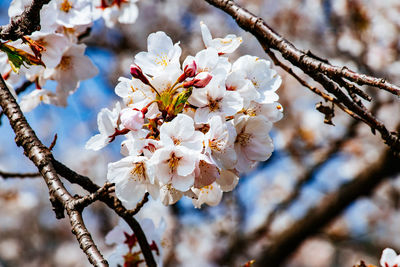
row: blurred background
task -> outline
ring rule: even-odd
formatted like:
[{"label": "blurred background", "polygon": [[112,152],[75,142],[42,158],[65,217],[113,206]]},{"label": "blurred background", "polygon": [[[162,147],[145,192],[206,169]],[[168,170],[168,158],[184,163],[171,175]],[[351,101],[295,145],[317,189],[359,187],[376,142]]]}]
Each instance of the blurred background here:
[{"label": "blurred background", "polygon": [[[150,199],[137,217],[151,217],[158,224],[161,214],[168,225],[163,238],[164,266],[239,266],[259,257],[286,230],[298,225],[299,220],[310,215],[311,208],[321,206],[340,190],[342,185],[359,177],[360,173],[373,172],[375,168],[385,168],[384,155],[387,149],[380,137],[374,135],[365,124],[354,120],[337,108],[332,125],[324,124],[324,115],[315,109],[322,100],[280,69],[276,68],[284,81],[278,92],[284,111],[284,118],[276,124],[271,134],[275,147],[272,157],[258,166],[255,170],[242,176],[236,189],[225,194],[220,206],[194,209],[190,199],[184,198],[170,208]],[[216,38],[232,33],[243,37],[243,42],[232,59],[248,54],[269,59],[253,36],[241,30],[229,16],[200,0],[138,0],[139,18],[134,25],[120,25],[112,29],[106,28],[103,21],[96,21],[89,36],[81,41],[88,45],[87,54],[101,71],[96,77],[82,82],[78,91],[69,98],[67,108],[43,105],[26,114],[28,121],[45,145],[50,145],[56,132],[59,138],[53,152],[57,159],[76,171],[93,178],[98,185],[105,182],[107,163],[120,160],[119,145],[116,141],[98,153],[83,149],[86,141],[97,132],[96,116],[102,107],[112,107],[117,100],[114,89],[119,76],[129,77],[129,67],[136,53],[147,50],[147,36],[154,31],[163,31],[182,46],[181,60],[203,49],[199,23],[204,20]],[[262,18],[276,31],[300,48],[327,59],[333,64],[350,68],[400,84],[400,2],[393,0],[244,0],[236,2]],[[353,266],[361,260],[377,266],[382,249],[386,247],[400,250],[399,206],[400,202],[400,174],[392,174],[386,177],[375,177],[383,180],[370,196],[360,198],[346,207],[341,214],[304,241],[286,260],[285,267]],[[0,179],[0,266],[90,266],[70,230],[67,219],[57,220],[49,202],[47,188],[42,179]],[[5,116],[0,127],[0,171],[30,172],[36,169],[14,142],[14,135]],[[96,203],[83,212],[87,225],[104,255],[109,255],[114,247],[104,244],[104,236],[118,223],[118,218],[101,203]],[[400,105],[394,95],[372,88],[364,88],[375,100],[366,104],[390,130],[395,130],[400,118]],[[10,1],[4,0],[0,4],[0,25],[8,23],[7,11]],[[84,194],[79,188],[66,182],[68,188],[79,194]]]}]

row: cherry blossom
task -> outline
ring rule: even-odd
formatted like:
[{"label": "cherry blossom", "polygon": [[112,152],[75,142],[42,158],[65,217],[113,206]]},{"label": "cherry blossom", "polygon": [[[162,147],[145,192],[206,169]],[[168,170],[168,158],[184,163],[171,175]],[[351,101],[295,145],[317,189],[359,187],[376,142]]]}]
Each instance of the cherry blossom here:
[{"label": "cherry blossom", "polygon": [[208,153],[217,165],[222,168],[228,169],[233,168],[236,163],[237,159],[236,153],[234,149],[234,144],[236,137],[236,131],[231,122],[223,122],[220,116],[216,116],[211,118],[208,122],[210,128],[205,135],[205,141],[206,153]]},{"label": "cherry blossom", "polygon": [[195,151],[200,152],[203,148],[203,142],[204,134],[198,131],[195,131],[193,119],[186,115],[182,114],[178,114],[176,118],[170,122],[164,123],[160,128],[160,139],[161,143],[165,146],[184,146]]},{"label": "cherry blossom", "polygon": [[181,49],[179,43],[173,44],[171,38],[167,36],[164,32],[158,31],[160,32],[153,33],[149,35],[147,44],[148,48],[148,52],[142,52],[138,53],[135,57],[135,63],[141,67],[145,73],[154,76],[165,70],[169,68],[180,68],[179,60],[181,53]]},{"label": "cherry blossom", "polygon": [[238,156],[238,160],[236,168],[239,172],[244,172],[250,170],[253,165],[258,161],[265,161],[270,157],[273,150],[273,146],[271,138],[269,136],[269,132],[273,124],[262,117],[240,116],[239,118],[235,118],[235,126],[237,133],[235,144],[235,149]]},{"label": "cherry blossom", "polygon": [[160,187],[160,199],[163,204],[167,206],[167,205],[171,205],[176,203],[176,202],[182,198],[183,194],[184,193],[172,187],[172,184],[166,184]]},{"label": "cherry blossom", "polygon": [[159,190],[158,184],[155,183],[154,178],[154,174],[151,173],[151,168],[149,168],[147,158],[142,156],[128,156],[116,162],[109,164],[107,178],[111,183],[115,183],[116,187],[116,194],[123,203],[127,209],[134,209],[136,205],[143,197],[146,192],[149,192],[154,199],[158,198]]},{"label": "cherry blossom", "polygon": [[204,72],[208,72],[214,75],[220,74],[223,75],[227,75],[231,68],[231,63],[224,57],[220,57],[216,49],[211,47],[201,51],[197,53],[195,57],[188,56],[183,63],[185,67],[194,62],[196,63],[196,73]]},{"label": "cherry blossom", "polygon": [[136,131],[142,128],[144,121],[144,115],[142,111],[135,109],[130,108],[126,108],[121,111],[120,117],[121,123],[121,124],[126,128],[133,131]]},{"label": "cherry blossom", "polygon": [[13,17],[21,14],[27,6],[29,6],[32,2],[29,0],[12,0],[9,7],[8,12],[9,17]]},{"label": "cherry blossom", "polygon": [[[19,73],[19,76],[8,74],[6,78],[7,82],[12,84],[17,83],[20,78],[24,76],[29,80],[36,84],[36,89],[46,88],[46,80],[53,80],[57,82],[56,92],[44,91],[33,91],[25,96],[22,102],[25,110],[31,110],[40,103],[52,104],[62,106],[66,106],[68,96],[74,92],[79,86],[81,80],[88,79],[96,75],[98,71],[89,58],[84,55],[86,47],[84,44],[77,44],[79,34],[87,30],[91,25],[93,21],[93,3],[89,0],[60,0],[56,1],[51,1],[40,10],[41,22],[41,28],[29,36],[25,36],[20,40],[6,43],[19,51],[24,51],[33,57],[40,64],[35,63],[28,67],[22,65],[20,70],[16,69]],[[19,14],[32,2],[23,0],[13,0],[8,11],[10,16],[14,16]]]},{"label": "cherry blossom", "polygon": [[118,121],[121,108],[120,104],[118,102],[112,111],[106,108],[102,109],[98,115],[97,120],[98,128],[100,133],[90,138],[86,144],[85,149],[91,149],[96,151],[106,146],[110,141],[110,136],[112,136],[119,127]]},{"label": "cherry blossom", "polygon": [[189,100],[190,103],[198,108],[196,111],[194,119],[196,123],[205,123],[213,116],[231,116],[241,110],[243,106],[243,100],[237,92],[233,91],[227,91],[225,87],[225,83],[223,77],[219,76],[215,76],[207,86],[203,89],[194,90]]},{"label": "cherry blossom", "polygon": [[72,93],[79,87],[80,81],[94,77],[98,72],[97,68],[91,61],[88,57],[84,55],[85,50],[86,46],[83,44],[73,44],[63,54],[59,64],[54,68],[50,69],[46,69],[44,73],[44,78],[54,80],[58,82],[56,90],[59,98],[59,103],[62,105],[66,105],[67,97]]},{"label": "cherry blossom", "polygon": [[20,103],[19,102],[22,111],[24,112],[28,112],[32,110],[37,107],[40,103],[51,104],[55,104],[56,106],[58,102],[57,97],[53,92],[43,89],[37,89],[22,97]]},{"label": "cherry blossom", "polygon": [[397,254],[394,250],[390,248],[387,248],[383,250],[382,255],[380,261],[381,266],[384,267],[396,267],[400,266],[400,255],[397,255]]},{"label": "cherry blossom", "polygon": [[[124,101],[120,109],[112,111],[105,109],[99,113],[98,123],[100,133],[88,141],[87,148],[98,150],[114,140],[117,135],[125,135],[121,145],[121,154],[125,157],[108,165],[108,180],[115,183],[117,195],[126,207],[134,208],[146,192],[165,205],[172,205],[184,196],[191,198],[194,206],[199,209],[203,204],[216,205],[221,201],[223,193],[233,190],[239,182],[239,173],[248,171],[260,161],[267,160],[273,151],[272,139],[268,136],[273,123],[281,119],[283,108],[277,101],[276,91],[280,83],[280,78],[270,67],[269,62],[249,56],[240,57],[232,66],[228,57],[221,55],[235,50],[241,41],[241,37],[229,36],[223,39],[211,39],[210,45],[193,56],[188,55],[181,67],[179,60],[181,53],[179,43],[173,44],[172,40],[163,31],[148,35],[148,52],[141,52],[136,55],[130,69],[132,80],[121,76],[114,92]],[[206,37],[208,29],[203,23],[202,30]],[[226,42],[230,44],[225,46],[220,42]],[[242,60],[245,66],[239,65]]]},{"label": "cherry blossom", "polygon": [[184,146],[169,146],[156,150],[150,160],[155,169],[155,174],[158,178],[163,184],[172,184],[172,186],[178,190],[183,191],[187,191],[194,184],[194,180],[195,176],[194,172],[197,159],[195,151],[189,149]]},{"label": "cherry blossom", "polygon": [[114,27],[117,22],[124,24],[131,24],[135,22],[138,16],[138,9],[136,4],[137,0],[114,0],[109,4],[106,3],[106,1],[99,0],[94,2],[94,15],[95,19],[102,17],[104,20],[107,27]]},{"label": "cherry blossom", "polygon": [[232,66],[233,73],[239,71],[244,73],[246,79],[247,79],[251,82],[255,89],[259,92],[260,96],[256,101],[266,103],[272,103],[280,98],[275,92],[279,87],[282,81],[279,75],[277,75],[276,71],[270,68],[270,62],[266,60],[261,59],[255,56],[245,55],[236,60]]},{"label": "cherry blossom", "polygon": [[243,113],[249,116],[262,116],[272,123],[274,123],[282,119],[283,115],[283,109],[282,105],[277,102],[271,103],[260,103],[253,101],[248,105],[249,106],[245,109],[244,109]]},{"label": "cherry blossom", "polygon": [[60,0],[56,1],[49,1],[51,2],[43,7],[40,12],[41,20],[41,31],[46,32],[53,32],[60,26],[68,28],[73,28],[79,26],[89,26],[93,21],[92,4],[90,0]]},{"label": "cherry blossom", "polygon": [[234,91],[238,92],[243,99],[243,107],[246,108],[248,107],[251,101],[256,100],[260,98],[260,94],[249,79],[246,79],[246,75],[244,71],[233,71],[228,75],[226,80],[225,83],[226,89],[229,91]]},{"label": "cherry blossom", "polygon": [[231,53],[233,52],[238,48],[242,41],[242,37],[236,37],[236,35],[230,34],[223,38],[218,38],[212,39],[211,33],[210,32],[207,26],[202,22],[199,24],[201,25],[201,29],[203,41],[206,47],[211,47],[215,48],[218,52],[220,54]]},{"label": "cherry blossom", "polygon": [[125,156],[132,155],[136,156],[143,155],[150,158],[152,154],[156,149],[160,148],[160,142],[153,139],[145,138],[149,134],[149,130],[142,129],[138,131],[131,131],[125,135],[126,139],[121,144],[121,153]]},{"label": "cherry blossom", "polygon": [[193,199],[193,204],[196,208],[200,208],[202,204],[206,203],[207,204],[211,206],[215,206],[219,204],[222,198],[223,193],[219,185],[215,182],[211,184],[203,187],[199,189],[195,188],[191,190],[196,194],[197,198],[198,199]]}]

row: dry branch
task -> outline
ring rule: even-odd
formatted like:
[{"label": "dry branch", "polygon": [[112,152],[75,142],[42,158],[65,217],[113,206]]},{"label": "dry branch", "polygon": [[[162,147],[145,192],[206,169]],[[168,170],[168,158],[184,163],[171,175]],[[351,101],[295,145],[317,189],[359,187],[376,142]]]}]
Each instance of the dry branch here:
[{"label": "dry branch", "polygon": [[71,226],[71,230],[77,238],[81,248],[85,253],[92,264],[96,266],[108,266],[107,262],[101,254],[94,242],[84,223],[81,212],[75,209],[73,205],[74,198],[66,189],[58,176],[56,171],[53,167],[51,153],[48,148],[43,145],[27,122],[19,106],[7,87],[3,79],[0,74],[0,105],[8,119],[13,130],[16,136],[15,141],[17,145],[23,147],[25,155],[34,163],[43,177],[49,189],[50,200],[56,213],[56,217],[60,218],[64,217],[64,208],[68,215]]},{"label": "dry branch", "polygon": [[4,178],[4,179],[11,178],[36,178],[40,176],[42,174],[35,172],[37,173],[24,173],[8,172],[0,171],[0,176]]},{"label": "dry branch", "polygon": [[29,35],[36,31],[40,30],[40,11],[43,6],[44,5],[50,2],[50,0],[33,0],[31,4],[27,7],[21,15],[13,17],[8,25],[2,26],[0,28],[0,39],[5,40],[11,40],[15,41],[25,35]]},{"label": "dry branch", "polygon": [[[220,9],[230,15],[237,23],[241,28],[253,34],[258,40],[266,51],[272,49],[277,51],[287,60],[292,64],[300,69],[307,75],[324,87],[326,91],[333,95],[343,106],[355,114],[371,127],[372,132],[379,131],[385,143],[395,151],[400,153],[400,142],[399,138],[396,134],[389,131],[384,124],[371,114],[362,104],[357,95],[367,99],[368,101],[369,97],[357,87],[351,84],[351,82],[361,85],[367,85],[385,90],[397,96],[400,96],[400,88],[393,84],[389,83],[384,79],[357,73],[345,67],[331,66],[327,60],[314,55],[311,51],[305,52],[298,49],[291,43],[278,34],[261,19],[230,0],[205,0],[210,4]],[[342,90],[342,89],[349,92],[349,97]],[[289,72],[292,76],[294,72]]]}]

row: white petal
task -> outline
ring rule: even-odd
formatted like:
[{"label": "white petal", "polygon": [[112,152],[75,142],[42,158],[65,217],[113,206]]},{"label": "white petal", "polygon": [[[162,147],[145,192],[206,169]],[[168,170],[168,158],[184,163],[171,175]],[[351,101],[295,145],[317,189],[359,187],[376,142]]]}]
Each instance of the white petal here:
[{"label": "white petal", "polygon": [[97,151],[106,146],[108,142],[108,137],[105,136],[101,134],[97,134],[89,139],[86,144],[84,148],[96,151]]},{"label": "white petal", "polygon": [[186,191],[190,189],[193,186],[195,177],[194,174],[194,173],[191,174],[186,176],[174,175],[173,179],[172,180],[172,184],[174,187],[175,188],[180,191]]},{"label": "white petal", "polygon": [[231,171],[223,170],[221,172],[220,178],[215,181],[219,184],[222,191],[227,192],[232,191],[236,186],[238,184],[239,178],[236,174]]}]

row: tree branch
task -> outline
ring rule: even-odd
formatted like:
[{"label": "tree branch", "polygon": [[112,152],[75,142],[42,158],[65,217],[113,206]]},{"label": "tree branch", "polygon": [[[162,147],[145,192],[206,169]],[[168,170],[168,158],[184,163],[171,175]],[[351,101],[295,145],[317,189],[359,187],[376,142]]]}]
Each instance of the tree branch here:
[{"label": "tree branch", "polygon": [[[146,261],[146,264],[150,267],[156,266],[154,258],[146,237],[140,225],[137,221],[133,216],[138,210],[137,208],[133,211],[128,210],[124,207],[119,199],[111,195],[107,194],[100,197],[99,199],[112,209],[122,218],[124,219],[134,232],[138,240],[139,245]],[[58,173],[70,182],[79,185],[90,193],[94,193],[101,188],[97,184],[93,183],[91,179],[85,176],[79,174],[70,169],[66,166],[53,158],[53,164],[57,172]]]},{"label": "tree branch", "polygon": [[4,178],[4,179],[11,178],[36,178],[40,176],[42,174],[35,172],[37,173],[20,173],[8,172],[0,171],[0,176]]},{"label": "tree branch", "polygon": [[[270,48],[276,50],[287,60],[317,82],[321,84],[328,92],[335,96],[338,101],[355,114],[371,127],[372,132],[379,131],[384,142],[396,152],[400,152],[400,141],[397,135],[388,131],[384,124],[377,119],[361,105],[355,95],[359,95],[368,99],[368,97],[354,86],[343,79],[345,79],[360,85],[368,85],[385,90],[397,96],[400,96],[400,88],[388,82],[384,79],[357,73],[345,67],[341,67],[330,65],[328,61],[320,58],[310,52],[304,52],[298,49],[291,43],[277,33],[262,20],[230,0],[205,0],[210,4],[220,9],[230,15],[237,23],[241,28],[252,33],[259,41],[267,53]],[[342,91],[340,85],[350,93],[350,98]]]},{"label": "tree branch", "polygon": [[[30,81],[25,81],[20,87],[15,90],[16,94],[18,95],[23,92],[32,84],[34,83]],[[1,120],[3,115],[4,114],[2,110],[0,110],[0,125],[2,124]]]},{"label": "tree branch", "polygon": [[114,191],[115,188],[111,188],[114,186],[112,183],[105,183],[103,187],[100,188],[95,192],[80,198],[76,199],[73,205],[76,209],[81,210],[103,197],[104,197],[104,195],[108,194]]},{"label": "tree branch", "polygon": [[16,144],[23,147],[25,155],[34,163],[43,177],[49,189],[50,200],[56,213],[56,217],[60,218],[64,217],[64,208],[67,212],[72,230],[79,243],[81,248],[85,253],[92,264],[96,266],[108,266],[107,262],[103,257],[94,242],[84,223],[81,212],[75,209],[73,205],[74,199],[71,195],[65,188],[58,176],[56,171],[53,166],[51,153],[48,148],[43,145],[37,137],[35,133],[29,125],[16,101],[7,87],[1,75],[0,76],[0,104],[4,113],[8,118],[11,126],[16,136],[15,139]]},{"label": "tree branch", "polygon": [[20,38],[25,35],[29,35],[36,31],[40,30],[40,11],[43,6],[44,5],[50,2],[50,0],[33,0],[31,4],[26,8],[22,14],[17,16],[13,17],[8,25],[2,26],[0,28],[0,39],[5,40],[10,40],[14,41]]}]

